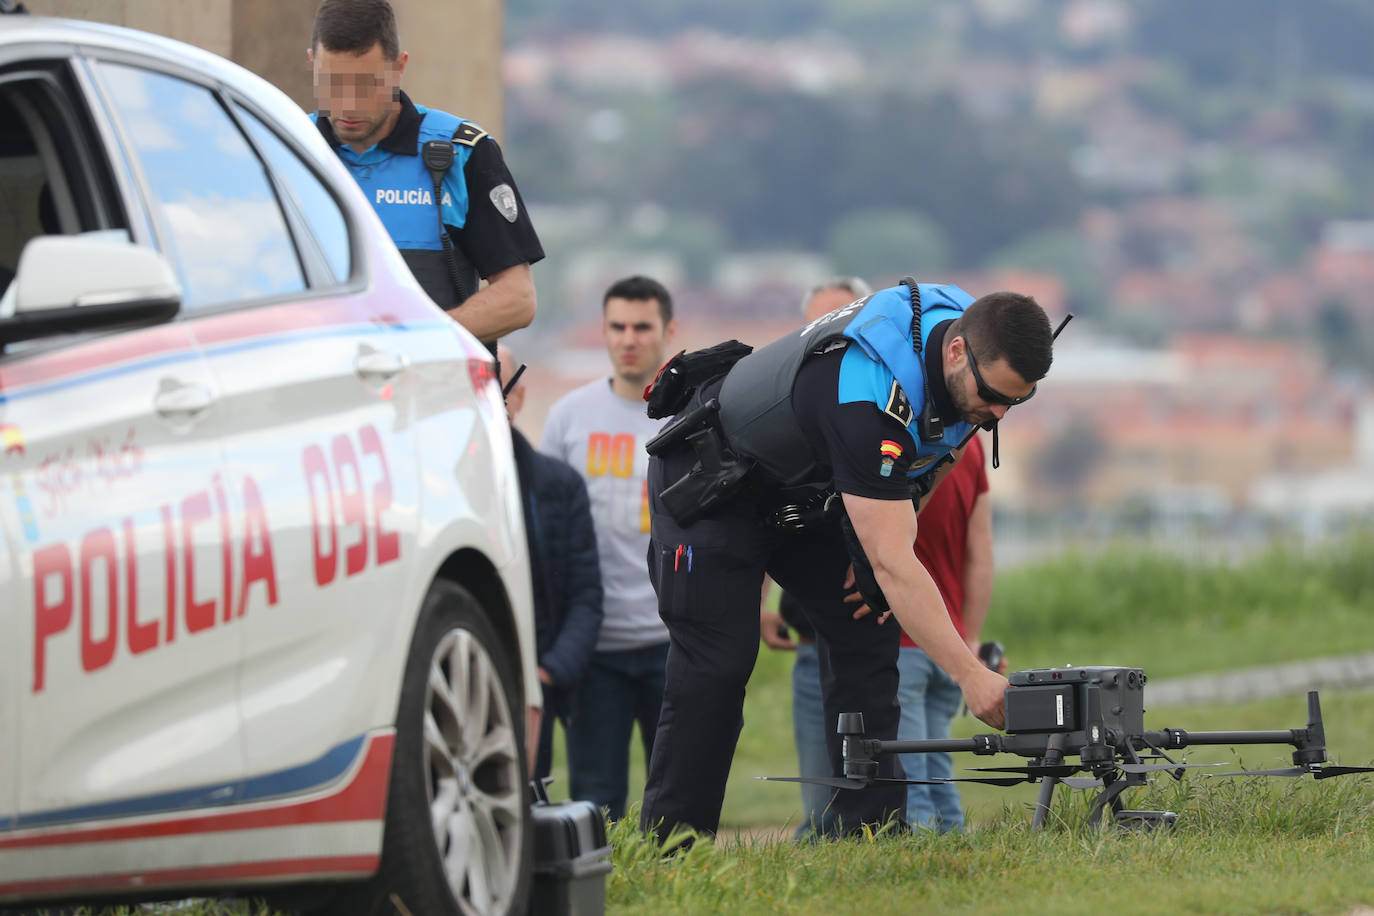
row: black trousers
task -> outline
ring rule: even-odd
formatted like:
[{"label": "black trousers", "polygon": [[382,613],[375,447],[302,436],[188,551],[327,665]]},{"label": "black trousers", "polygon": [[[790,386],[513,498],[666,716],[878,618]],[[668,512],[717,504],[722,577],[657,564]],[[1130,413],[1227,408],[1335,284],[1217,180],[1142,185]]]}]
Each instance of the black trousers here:
[{"label": "black trousers", "polygon": [[[842,743],[834,728],[840,712],[863,712],[867,736],[895,741],[900,717],[897,695],[900,628],[894,619],[878,626],[875,613],[853,621],[853,606],[843,603],[843,581],[849,558],[836,523],[793,533],[765,526],[758,505],[738,498],[709,517],[684,528],[674,522],[657,498],[665,483],[677,480],[691,464],[691,453],[672,452],[651,460],[648,479],[652,525],[648,562],[662,617],[670,633],[664,700],[648,771],[640,826],[664,837],[678,824],[711,834],[717,830],[729,771],[743,722],[745,688],[756,661],[759,643],[759,600],[764,572],[800,601],[817,634],[832,775],[842,775]],[[904,814],[906,803],[905,785],[836,790],[831,807],[845,833]],[[900,762],[894,754],[880,760],[880,776],[902,777]]]}]

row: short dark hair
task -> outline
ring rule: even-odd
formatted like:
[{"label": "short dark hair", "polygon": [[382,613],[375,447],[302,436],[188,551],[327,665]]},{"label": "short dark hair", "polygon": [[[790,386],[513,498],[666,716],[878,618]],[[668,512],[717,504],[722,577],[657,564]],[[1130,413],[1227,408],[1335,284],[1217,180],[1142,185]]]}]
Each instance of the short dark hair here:
[{"label": "short dark hair", "polygon": [[1047,374],[1052,361],[1052,332],[1048,317],[1042,308],[1032,297],[1017,293],[1004,291],[987,294],[968,306],[952,331],[953,335],[962,335],[980,362],[987,363],[1004,358],[1011,369],[1025,381],[1031,383],[1037,382]]},{"label": "short dark hair", "polygon": [[400,47],[395,13],[389,0],[323,0],[316,11],[311,43],[312,48],[321,47],[326,51],[363,54],[379,43],[385,59],[392,62],[399,57]]},{"label": "short dark hair", "polygon": [[618,298],[632,300],[654,300],[658,302],[664,327],[673,319],[673,307],[672,298],[667,289],[658,281],[642,275],[635,275],[618,280],[607,289],[603,297],[603,313],[610,298]]}]

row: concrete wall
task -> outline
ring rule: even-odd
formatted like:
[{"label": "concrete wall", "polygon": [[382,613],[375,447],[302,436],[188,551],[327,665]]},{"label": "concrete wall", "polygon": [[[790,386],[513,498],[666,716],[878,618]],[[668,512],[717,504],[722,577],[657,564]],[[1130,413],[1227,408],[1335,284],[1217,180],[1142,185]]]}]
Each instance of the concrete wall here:
[{"label": "concrete wall", "polygon": [[[194,44],[228,58],[273,82],[306,109],[313,108],[311,78],[305,60],[317,0],[42,0],[24,0],[33,14],[71,17],[106,22],[154,32]],[[451,111],[481,124],[499,139],[502,135],[501,57],[504,0],[392,0],[397,12],[402,47],[410,56],[403,87],[418,103]]]}]

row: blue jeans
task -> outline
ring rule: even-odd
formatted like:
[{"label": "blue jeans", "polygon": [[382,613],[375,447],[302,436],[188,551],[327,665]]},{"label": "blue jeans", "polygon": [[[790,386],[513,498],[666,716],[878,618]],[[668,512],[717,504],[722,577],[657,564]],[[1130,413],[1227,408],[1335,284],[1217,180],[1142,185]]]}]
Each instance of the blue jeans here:
[{"label": "blue jeans", "polygon": [[[963,694],[955,682],[920,649],[903,646],[900,651],[898,662],[900,677],[898,700],[902,708],[898,734],[899,740],[943,739],[949,737],[950,722],[958,710]],[[961,829],[965,821],[958,791],[953,784],[938,785],[913,785],[908,789],[907,823],[945,832]],[[908,778],[919,779],[953,776],[951,756],[946,753],[900,755]]]},{"label": "blue jeans", "polygon": [[[827,747],[818,651],[815,644],[798,641],[792,675],[792,687],[794,739],[798,755],[799,775],[806,777],[833,777]],[[813,831],[822,832],[833,827],[834,816],[829,803],[834,790],[824,786],[800,783],[804,819],[797,827],[796,838],[800,839]]]},{"label": "blue jeans", "polygon": [[582,680],[578,684],[574,712],[566,728],[570,789],[573,800],[589,800],[606,810],[609,819],[620,820],[625,816],[629,767],[629,749],[634,723],[639,722],[646,761],[650,759],[663,697],[668,642],[637,649],[595,653]]}]

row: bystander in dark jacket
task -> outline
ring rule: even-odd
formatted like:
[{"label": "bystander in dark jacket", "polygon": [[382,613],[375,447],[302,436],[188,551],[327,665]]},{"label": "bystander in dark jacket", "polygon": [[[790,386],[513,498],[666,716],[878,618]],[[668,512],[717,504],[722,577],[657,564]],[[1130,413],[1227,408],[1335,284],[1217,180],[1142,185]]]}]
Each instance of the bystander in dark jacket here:
[{"label": "bystander in dark jacket", "polygon": [[[551,766],[554,719],[562,719],[565,729],[574,712],[576,688],[595,650],[603,614],[603,595],[594,528],[586,486],[580,475],[565,462],[537,451],[514,425],[511,430],[515,461],[520,484],[531,574],[539,674],[543,686],[544,708],[534,778],[547,776]],[[523,388],[518,385],[507,398],[513,418],[523,401]],[[503,376],[509,379],[513,373],[512,361],[502,346]]]}]

